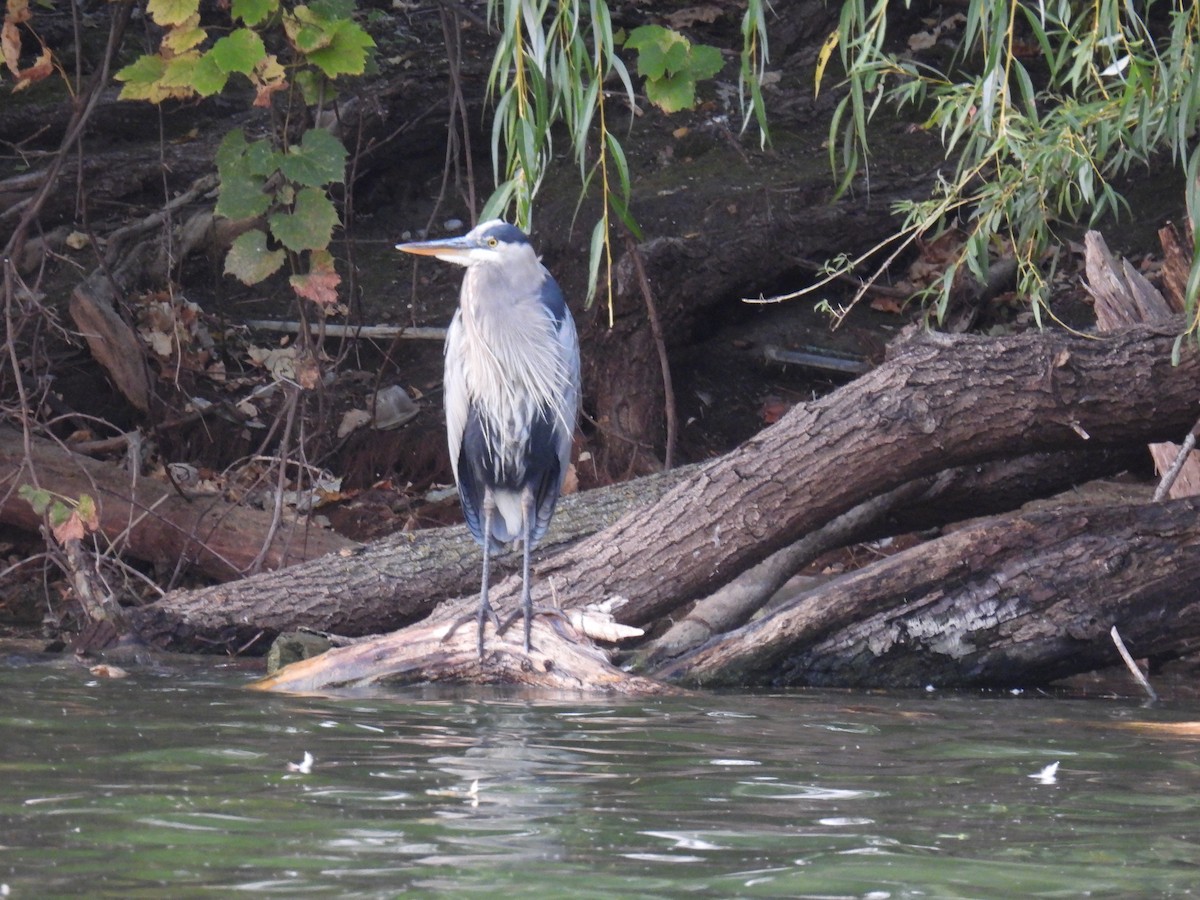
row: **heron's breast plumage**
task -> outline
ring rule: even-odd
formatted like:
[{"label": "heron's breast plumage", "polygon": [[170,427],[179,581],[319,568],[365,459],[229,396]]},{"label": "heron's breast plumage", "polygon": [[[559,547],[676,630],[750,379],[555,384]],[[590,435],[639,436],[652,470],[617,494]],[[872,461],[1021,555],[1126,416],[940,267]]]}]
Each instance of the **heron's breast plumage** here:
[{"label": "heron's breast plumage", "polygon": [[[564,308],[558,318],[539,294],[548,276],[534,257],[536,279],[526,272],[510,282],[486,266],[471,267],[465,276],[459,312],[449,331],[446,350],[446,406],[451,455],[472,532],[480,532],[479,509],[472,510],[473,490],[481,496],[481,487],[491,488],[497,507],[492,536],[501,541],[511,540],[521,533],[521,491],[531,489],[537,501],[537,522],[532,524],[536,540],[547,525],[568,464],[578,401],[578,366],[573,324]],[[458,471],[466,464],[471,472]]]}]

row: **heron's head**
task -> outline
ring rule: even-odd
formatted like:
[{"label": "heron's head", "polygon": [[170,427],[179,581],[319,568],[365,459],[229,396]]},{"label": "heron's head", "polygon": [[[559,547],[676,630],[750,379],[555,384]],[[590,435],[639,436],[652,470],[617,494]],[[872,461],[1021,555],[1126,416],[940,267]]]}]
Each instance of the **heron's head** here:
[{"label": "heron's head", "polygon": [[505,264],[508,260],[524,259],[533,253],[528,237],[515,226],[498,219],[481,223],[465,235],[439,240],[397,244],[396,249],[412,254],[432,256],[445,261],[468,267],[483,264]]}]

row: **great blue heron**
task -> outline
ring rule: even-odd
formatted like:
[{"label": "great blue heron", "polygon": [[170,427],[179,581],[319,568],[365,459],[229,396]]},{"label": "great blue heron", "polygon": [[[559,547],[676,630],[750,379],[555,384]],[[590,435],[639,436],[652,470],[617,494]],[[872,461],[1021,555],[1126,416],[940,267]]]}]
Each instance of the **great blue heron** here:
[{"label": "great blue heron", "polygon": [[431,256],[466,267],[458,309],[448,330],[445,346],[444,397],[450,458],[468,528],[483,550],[482,580],[478,616],[478,651],[483,657],[485,621],[498,622],[488,600],[490,554],[518,538],[523,541],[522,594],[525,652],[529,652],[532,609],[530,586],[530,552],[548,528],[567,471],[578,411],[580,363],[576,328],[559,286],[539,260],[526,234],[499,219],[482,223],[462,237],[396,245],[404,252]]}]

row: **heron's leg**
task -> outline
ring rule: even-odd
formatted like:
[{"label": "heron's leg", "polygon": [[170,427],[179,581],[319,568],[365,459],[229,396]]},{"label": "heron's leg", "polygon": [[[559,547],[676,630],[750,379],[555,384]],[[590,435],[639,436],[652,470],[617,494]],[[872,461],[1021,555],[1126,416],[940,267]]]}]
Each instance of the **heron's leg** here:
[{"label": "heron's leg", "polygon": [[530,643],[532,616],[532,609],[530,575],[532,522],[534,514],[534,499],[532,491],[527,487],[522,492],[523,558],[522,567],[522,606],[524,618],[524,649],[526,653],[530,653]]},{"label": "heron's leg", "polygon": [[490,568],[490,552],[492,519],[495,511],[495,502],[491,488],[485,488],[483,500],[483,555],[480,600],[478,615],[478,653],[481,660],[484,655],[484,637],[486,620],[490,617],[498,627],[498,620],[490,605],[488,597]]},{"label": "heron's leg", "polygon": [[[497,634],[501,636],[518,616],[522,616],[524,620],[524,649],[527,654],[531,649],[531,627],[534,614],[531,595],[531,570],[532,534],[536,502],[532,489],[527,488],[522,491],[522,536],[523,550],[522,573],[522,606],[508,618],[497,629]],[[571,624],[568,618],[562,610],[552,607],[541,607],[535,611],[537,615],[551,616],[565,624]],[[560,633],[566,637],[561,628],[556,625]]]}]

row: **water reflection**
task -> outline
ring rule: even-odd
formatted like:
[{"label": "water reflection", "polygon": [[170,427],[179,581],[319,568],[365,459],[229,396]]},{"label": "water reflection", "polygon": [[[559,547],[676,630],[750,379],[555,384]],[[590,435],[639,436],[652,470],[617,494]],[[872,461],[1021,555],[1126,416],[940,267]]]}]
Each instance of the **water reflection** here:
[{"label": "water reflection", "polygon": [[[783,696],[709,696],[617,704],[586,698],[424,691],[328,698],[266,697],[239,689],[243,677],[206,664],[195,675],[141,673],[124,682],[96,682],[76,670],[0,667],[0,882],[11,895],[176,896],[243,891],[282,895],[394,896],[398,892],[493,895],[516,889],[538,896],[976,896],[1183,893],[1199,881],[1200,764],[1195,759],[1195,708],[1144,709],[1120,703],[998,697],[800,693]],[[309,772],[288,770],[307,751],[315,758]],[[1053,779],[1033,778],[1057,761]]]}]

